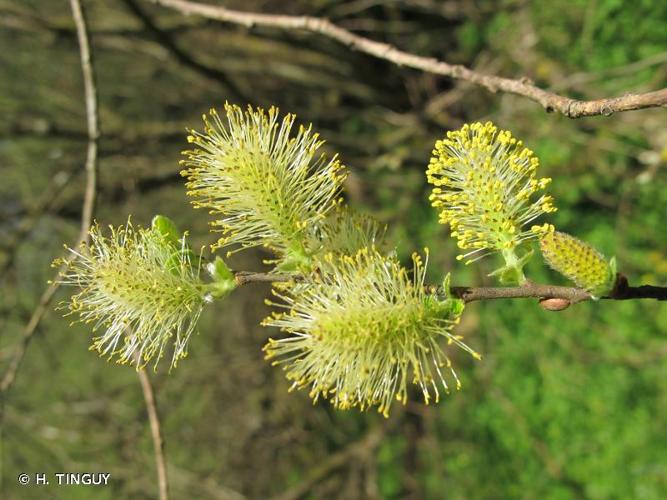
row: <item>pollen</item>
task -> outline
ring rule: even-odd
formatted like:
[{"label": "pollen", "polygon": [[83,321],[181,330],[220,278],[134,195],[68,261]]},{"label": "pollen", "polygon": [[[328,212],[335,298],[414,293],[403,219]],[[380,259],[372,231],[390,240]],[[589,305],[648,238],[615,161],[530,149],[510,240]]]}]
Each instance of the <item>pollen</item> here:
[{"label": "pollen", "polygon": [[539,162],[533,152],[513,137],[509,131],[499,130],[492,122],[465,124],[460,130],[448,132],[446,138],[436,142],[434,151],[426,172],[428,182],[434,186],[430,199],[433,206],[438,209],[441,223],[450,225],[452,237],[457,240],[459,248],[470,251],[463,257],[470,262],[495,251],[504,252],[512,251],[524,241],[537,238],[538,234],[525,227],[542,215],[556,211],[552,197],[542,192],[550,182],[549,178],[536,178],[536,172]]},{"label": "pollen", "polygon": [[407,402],[408,382],[417,386],[425,403],[439,400],[440,389],[448,394],[451,382],[458,387],[459,381],[450,359],[454,348],[461,348],[478,360],[479,355],[451,332],[463,310],[463,301],[456,299],[440,299],[426,287],[424,282],[428,256],[414,255],[412,274],[393,257],[387,257],[372,247],[351,255],[332,257],[332,265],[324,268],[321,279],[300,289],[275,294],[282,300],[274,306],[291,310],[294,314],[267,317],[264,324],[280,328],[287,336],[267,343],[264,348],[267,357],[276,360],[298,389],[306,389],[315,403],[321,397],[339,409],[358,408],[362,411],[375,406],[382,415],[388,416],[392,401]]},{"label": "pollen", "polygon": [[185,241],[185,236],[172,238],[163,228],[148,228],[134,227],[129,220],[125,226],[110,227],[110,235],[105,235],[96,224],[91,230],[91,243],[78,250],[69,249],[79,257],[72,261],[59,280],[60,284],[80,287],[80,291],[60,306],[69,310],[69,314],[78,314],[80,323],[93,325],[91,330],[104,332],[94,337],[90,349],[110,360],[114,359],[121,364],[133,364],[138,357],[137,369],[152,361],[156,364],[171,349],[171,367],[175,366],[179,360],[187,356],[188,342],[196,327],[201,311],[207,300],[200,278],[200,259],[195,257]]},{"label": "pollen", "polygon": [[235,251],[247,247],[263,246],[272,250],[281,258],[293,252],[301,256],[309,253],[302,246],[305,232],[337,206],[342,184],[346,175],[345,169],[335,156],[329,157],[320,151],[323,142],[310,126],[294,126],[295,116],[288,114],[280,118],[278,109],[273,107],[266,111],[249,107],[244,111],[236,105],[225,104],[223,114],[212,111],[204,117],[204,132],[191,131],[191,139],[187,139],[197,147],[185,152],[183,176],[187,178],[188,194],[194,198],[193,205],[197,208],[207,208],[215,218],[211,225],[213,229],[224,234],[214,247]]}]

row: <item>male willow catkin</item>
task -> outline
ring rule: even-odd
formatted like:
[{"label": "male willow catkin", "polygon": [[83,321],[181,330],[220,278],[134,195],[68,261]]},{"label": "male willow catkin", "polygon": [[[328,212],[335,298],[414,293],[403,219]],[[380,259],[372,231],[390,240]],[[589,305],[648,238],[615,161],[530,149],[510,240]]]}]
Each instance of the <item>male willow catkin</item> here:
[{"label": "male willow catkin", "polygon": [[[376,221],[345,206],[340,195],[346,172],[338,160],[319,153],[323,143],[309,125],[293,130],[295,117],[289,114],[280,119],[278,109],[245,109],[227,104],[221,117],[214,109],[204,119],[204,132],[191,131],[188,140],[195,148],[184,152],[184,175],[195,207],[206,207],[215,217],[213,228],[223,234],[212,248],[241,249],[263,245],[274,253],[271,273],[295,272],[299,279],[276,279],[273,292],[280,300],[268,303],[280,309],[262,322],[287,334],[264,345],[265,357],[283,368],[294,389],[306,388],[314,402],[326,398],[338,409],[375,407],[387,417],[394,399],[406,404],[410,382],[420,390],[425,403],[439,400],[440,392],[461,385],[452,363],[455,347],[481,359],[454,331],[464,309],[464,301],[450,296],[447,278],[444,297],[425,284],[426,263],[414,253],[412,276],[384,246],[384,229]],[[533,252],[524,244],[538,238],[546,262],[595,296],[607,294],[614,284],[615,268],[590,246],[545,224],[530,226],[536,218],[555,211],[552,198],[544,192],[551,179],[537,177],[538,158],[508,132],[488,123],[467,124],[437,142],[426,175],[433,188],[430,200],[462,250],[467,250],[457,258],[471,263],[490,253],[500,253],[506,265],[494,272],[505,283],[525,282],[523,268]],[[173,350],[171,365],[187,355],[188,342],[206,302],[228,295],[237,285],[236,276],[219,256],[206,266],[213,282],[202,282],[199,262],[169,219],[157,216],[150,229],[134,228],[129,222],[105,236],[96,225],[91,231],[91,244],[81,249],[63,274],[60,282],[82,287],[69,301],[68,310],[103,333],[95,338],[91,348],[122,363],[132,363],[138,354],[138,367],[160,359],[171,344]],[[570,303],[547,298],[541,302],[544,309],[561,310]]]},{"label": "male willow catkin", "polygon": [[204,115],[204,132],[191,131],[187,140],[196,147],[185,152],[183,176],[187,177],[188,194],[196,198],[193,206],[208,208],[216,218],[212,226],[223,234],[214,248],[246,248],[262,245],[272,250],[279,258],[297,264],[307,264],[311,251],[303,246],[308,229],[318,224],[338,204],[341,185],[346,175],[345,170],[336,157],[329,158],[319,151],[323,143],[310,127],[300,126],[293,132],[295,117],[289,113],[279,120],[279,109],[271,107],[268,111],[249,108],[244,112],[238,106],[226,104],[222,117],[213,108],[208,116]]},{"label": "male willow catkin", "polygon": [[440,299],[426,288],[424,281],[426,265],[419,256],[413,254],[414,276],[410,278],[407,271],[394,258],[385,256],[373,249],[364,249],[351,256],[329,257],[319,277],[296,293],[274,292],[282,299],[281,303],[273,304],[288,311],[268,317],[263,324],[280,328],[290,335],[280,339],[270,339],[265,348],[267,358],[284,367],[293,388],[309,388],[310,397],[316,402],[320,397],[327,398],[338,409],[357,407],[362,410],[374,406],[387,417],[393,400],[406,401],[408,381],[418,386],[426,403],[439,400],[440,388],[449,393],[446,371],[452,377],[456,388],[460,388],[460,382],[452,366],[451,351],[443,349],[440,341],[461,348],[480,360],[480,355],[463,343],[461,337],[451,332],[463,310],[463,301],[455,299]]},{"label": "male willow catkin", "polygon": [[552,179],[535,177],[540,160],[508,131],[500,130],[490,122],[484,123],[464,124],[460,130],[447,132],[446,138],[437,141],[426,173],[428,182],[434,186],[430,199],[433,206],[439,210],[440,222],[449,224],[452,237],[457,239],[459,248],[468,251],[457,258],[471,262],[495,252],[501,253],[509,269],[514,271],[518,281],[524,280],[521,270],[523,263],[514,251],[523,243],[537,238],[539,234],[551,231],[553,227],[547,224],[528,228],[529,224],[541,215],[556,211],[552,197],[542,192]]},{"label": "male willow catkin", "polygon": [[210,293],[200,278],[200,263],[187,246],[184,236],[175,241],[159,230],[155,225],[151,228],[134,227],[129,220],[126,225],[115,228],[110,226],[110,233],[107,237],[96,224],[90,231],[90,244],[78,250],[69,249],[77,256],[60,276],[60,283],[80,287],[80,291],[71,297],[66,306],[71,314],[78,314],[80,322],[93,324],[93,331],[102,330],[101,334],[94,338],[91,348],[109,359],[115,359],[120,363],[135,363],[135,353],[139,360],[137,369],[152,360],[157,364],[171,343],[171,367],[175,366],[179,360],[187,356],[188,341],[195,328],[203,306],[211,300]]}]

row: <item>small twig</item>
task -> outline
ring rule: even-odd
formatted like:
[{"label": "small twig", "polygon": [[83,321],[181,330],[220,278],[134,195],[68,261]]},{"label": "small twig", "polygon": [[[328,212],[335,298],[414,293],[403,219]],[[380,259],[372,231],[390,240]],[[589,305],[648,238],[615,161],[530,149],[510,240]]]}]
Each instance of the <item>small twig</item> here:
[{"label": "small twig", "polygon": [[556,298],[565,299],[573,304],[579,302],[592,299],[591,294],[581,288],[529,283],[523,285],[512,287],[452,287],[451,291],[453,295],[464,300],[466,303],[483,300],[507,299],[530,298],[537,298],[541,299]]},{"label": "small twig", "polygon": [[160,500],[168,500],[168,484],[166,463],[164,453],[164,442],[162,437],[160,421],[158,416],[157,407],[151,382],[144,368],[136,370],[140,380],[150,425],[154,451],[158,479],[159,495]]},{"label": "small twig", "polygon": [[[96,171],[99,135],[100,136],[98,112],[97,95],[87,28],[83,11],[79,0],[70,0],[71,7],[79,44],[81,65],[84,85],[88,140],[85,166],[86,178],[86,184],[81,217],[80,233],[75,248],[88,241],[96,194]],[[21,338],[8,367],[0,383],[0,395],[4,395],[13,383],[28,346],[36,331],[45,313],[52,298],[59,287],[59,282],[55,278],[43,293],[29,321],[25,327]],[[75,258],[75,254],[70,254],[64,258],[64,262],[58,273]]]},{"label": "small twig", "polygon": [[368,39],[336,25],[326,19],[306,16],[275,15],[236,11],[221,6],[204,4],[185,0],[148,0],[153,3],[176,10],[186,15],[197,15],[216,20],[248,27],[263,26],[288,30],[301,30],[319,34],[337,41],[348,47],[398,65],[470,82],[481,86],[492,92],[499,91],[519,95],[539,103],[549,112],[555,111],[571,118],[612,114],[618,112],[648,108],[667,106],[667,87],[650,93],[628,94],[618,97],[583,101],[562,96],[535,86],[526,79],[511,79],[481,73],[460,65],[455,65],[430,57],[420,56],[400,50],[392,45]]},{"label": "small twig", "polygon": [[667,300],[667,287],[648,285],[643,285],[635,287],[629,285],[627,278],[623,274],[618,274],[615,286],[613,290],[608,297],[602,297],[605,299],[622,300],[645,299],[654,299],[662,301]]},{"label": "small twig", "polygon": [[288,282],[294,280],[299,280],[303,279],[303,276],[296,274],[282,274],[260,273],[239,271],[235,273],[235,281],[239,286],[255,282],[267,282],[271,283],[276,282]]},{"label": "small twig", "polygon": [[[543,299],[565,299],[571,304],[593,299],[592,295],[587,291],[581,288],[532,283],[532,281],[519,286],[507,287],[469,287],[457,286],[451,287],[451,294],[463,300],[467,303],[484,300],[532,298]],[[667,299],[667,287],[644,285],[634,287],[629,285],[626,277],[619,274],[613,291],[602,299],[615,300],[651,299],[662,301]],[[295,274],[279,274],[244,272],[236,272],[235,278],[238,285],[260,282],[286,282],[303,279],[303,276]],[[436,289],[438,294],[443,295],[445,290]]]}]

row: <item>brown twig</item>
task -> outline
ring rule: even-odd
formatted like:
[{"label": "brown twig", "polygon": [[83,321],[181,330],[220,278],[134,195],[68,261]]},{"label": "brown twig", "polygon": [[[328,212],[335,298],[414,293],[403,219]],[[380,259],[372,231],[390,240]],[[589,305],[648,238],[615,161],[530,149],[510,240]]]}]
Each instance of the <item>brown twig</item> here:
[{"label": "brown twig", "polygon": [[[85,165],[86,181],[79,236],[75,248],[88,241],[96,194],[96,179],[98,144],[100,134],[98,112],[97,94],[90,47],[85,17],[79,0],[69,0],[76,29],[80,52],[80,57],[84,86],[88,141]],[[13,383],[28,346],[36,331],[45,313],[52,298],[59,287],[58,281],[54,279],[45,290],[39,300],[38,304],[24,329],[22,336],[10,362],[9,366],[0,383],[0,395],[4,395]],[[75,254],[70,254],[64,258],[65,262],[58,273],[75,258]]]},{"label": "brown twig", "polygon": [[261,26],[290,30],[301,30],[319,34],[337,41],[351,48],[398,65],[470,82],[481,86],[492,92],[504,92],[522,96],[541,104],[547,112],[558,112],[570,118],[603,115],[607,116],[617,112],[667,106],[667,88],[651,92],[635,94],[627,94],[617,97],[583,101],[566,97],[537,87],[526,79],[511,79],[481,73],[460,65],[455,65],[430,57],[424,57],[403,51],[389,44],[375,41],[355,34],[323,18],[304,16],[276,15],[236,11],[224,7],[205,4],[184,0],[148,0],[153,3],[176,10],[186,15],[197,15],[216,20],[250,27]]},{"label": "brown twig", "polygon": [[[463,299],[466,303],[484,300],[531,298],[544,299],[563,299],[572,304],[593,299],[592,295],[582,288],[540,284],[529,282],[519,286],[497,287],[451,287],[451,295]],[[626,277],[620,274],[617,277],[616,285],[610,294],[601,298],[611,300],[656,299],[660,301],[667,300],[667,287],[644,285],[634,287],[629,285]],[[286,282],[303,279],[303,276],[292,274],[278,274],[243,272],[236,272],[235,278],[238,285],[260,282]],[[444,290],[438,289],[439,294],[444,295]]]},{"label": "brown twig", "polygon": [[583,301],[592,299],[591,294],[581,288],[539,284],[530,282],[519,286],[509,287],[452,287],[451,291],[453,295],[464,300],[466,303],[483,300],[507,299],[530,298],[548,299],[553,298],[564,299],[572,304]]},{"label": "brown twig", "polygon": [[282,274],[260,273],[240,271],[235,273],[235,278],[236,284],[240,286],[248,283],[265,282],[271,283],[276,282],[288,282],[294,280],[299,280],[303,278],[301,275],[293,274]]},{"label": "brown twig", "polygon": [[159,495],[160,500],[168,500],[168,484],[166,463],[164,453],[164,442],[162,437],[160,421],[158,416],[157,407],[151,382],[144,368],[136,370],[140,380],[150,425],[153,444],[158,479]]}]

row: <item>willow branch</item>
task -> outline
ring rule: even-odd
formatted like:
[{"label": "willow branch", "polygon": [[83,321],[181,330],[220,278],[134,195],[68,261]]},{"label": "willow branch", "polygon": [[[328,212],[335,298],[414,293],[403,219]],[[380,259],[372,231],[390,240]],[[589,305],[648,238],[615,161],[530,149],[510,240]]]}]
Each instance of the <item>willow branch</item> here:
[{"label": "willow branch", "polygon": [[[88,140],[85,165],[86,181],[79,234],[77,242],[73,248],[78,248],[83,243],[88,242],[96,194],[96,179],[98,144],[100,134],[98,112],[97,94],[87,27],[83,10],[79,0],[69,0],[75,25],[79,47],[81,68],[83,75]],[[48,306],[59,286],[58,282],[55,278],[45,290],[39,300],[38,304],[23,331],[22,336],[10,362],[9,366],[0,383],[0,394],[4,394],[9,389],[13,383],[28,346],[47,310]],[[70,254],[64,258],[64,262],[58,272],[62,271],[77,256]]]},{"label": "willow branch", "polygon": [[164,453],[164,442],[162,436],[160,423],[153,388],[147,373],[144,369],[139,369],[137,372],[140,380],[150,425],[153,444],[158,479],[159,495],[159,500],[168,500],[168,484],[166,463]]},{"label": "willow branch", "polygon": [[235,273],[235,280],[237,285],[241,286],[249,283],[266,282],[270,283],[277,282],[288,282],[294,280],[299,280],[303,279],[303,276],[298,274],[283,274],[261,273],[240,271]]},{"label": "willow branch", "polygon": [[[576,287],[569,287],[528,282],[519,286],[497,287],[475,287],[455,286],[451,287],[451,294],[467,303],[484,300],[509,299],[562,299],[571,304],[593,299],[592,295],[584,289]],[[648,285],[630,286],[626,277],[619,273],[614,289],[606,296],[601,299],[616,300],[652,299],[662,301],[667,300],[667,287]],[[286,282],[303,279],[303,275],[242,272],[237,272],[234,277],[238,286],[252,283],[267,282]],[[444,290],[436,288],[437,293],[444,295]]]},{"label": "willow branch", "polygon": [[[590,293],[580,288],[538,284],[530,282],[516,287],[452,287],[452,294],[462,299],[466,302],[471,302],[481,300],[527,298],[552,299],[563,299],[572,304],[583,301],[593,299]],[[608,300],[619,300],[652,299],[663,301],[667,300],[667,287],[648,285],[630,286],[626,277],[619,274],[614,288],[608,295],[600,298]]]},{"label": "willow branch", "polygon": [[395,64],[472,83],[481,86],[494,93],[498,91],[522,96],[538,103],[548,112],[558,112],[570,118],[603,115],[607,116],[619,112],[648,108],[667,106],[667,88],[651,92],[634,94],[630,93],[618,97],[590,100],[578,100],[547,91],[534,85],[528,79],[513,79],[480,73],[461,65],[451,64],[435,58],[421,56],[400,50],[394,46],[357,35],[323,18],[304,16],[276,15],[236,11],[228,8],[184,0],[148,0],[153,3],[173,9],[185,15],[196,15],[219,21],[248,27],[261,26],[289,30],[298,30],[315,33],[334,40],[348,47]]},{"label": "willow branch", "polygon": [[562,299],[567,300],[570,304],[592,299],[592,296],[585,290],[575,287],[569,287],[531,283],[527,283],[522,285],[513,287],[452,287],[451,291],[453,295],[465,301],[466,303],[483,300],[508,299],[530,298],[547,299]]}]

